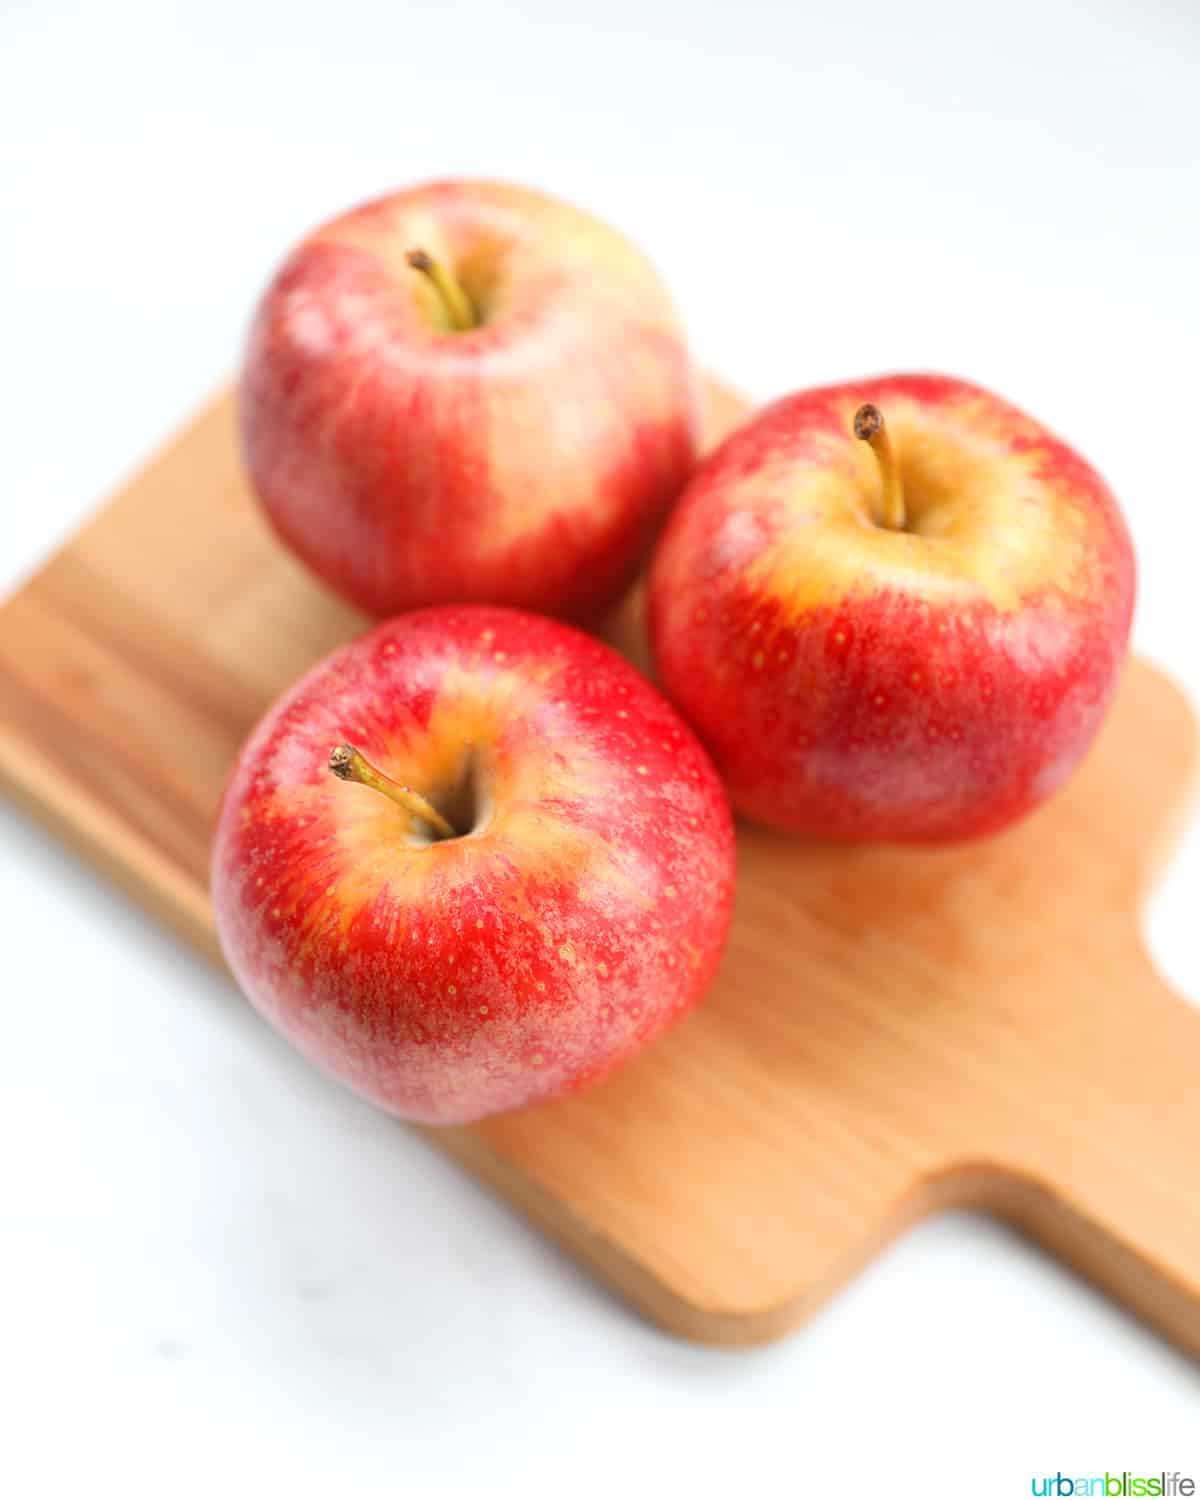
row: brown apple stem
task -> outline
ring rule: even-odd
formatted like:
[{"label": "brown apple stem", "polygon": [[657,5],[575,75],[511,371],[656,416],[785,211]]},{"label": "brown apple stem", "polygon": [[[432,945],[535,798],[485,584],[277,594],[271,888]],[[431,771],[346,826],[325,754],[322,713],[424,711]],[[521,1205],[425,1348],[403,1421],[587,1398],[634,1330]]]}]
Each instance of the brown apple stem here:
[{"label": "brown apple stem", "polygon": [[852,423],[855,437],[868,443],[878,463],[882,484],[882,502],[879,515],[879,524],[890,529],[901,530],[906,529],[906,508],[899,465],[881,410],[873,404],[867,402],[857,409]]},{"label": "brown apple stem", "polygon": [[457,831],[441,813],[424,797],[410,788],[396,782],[375,767],[351,744],[342,744],[331,750],[328,766],[340,779],[371,787],[386,796],[413,816],[423,820],[443,839],[457,838]]},{"label": "brown apple stem", "polygon": [[438,295],[451,328],[456,331],[467,331],[476,327],[479,321],[472,303],[462,285],[440,261],[436,260],[419,247],[408,252],[406,257],[408,265],[428,278]]}]

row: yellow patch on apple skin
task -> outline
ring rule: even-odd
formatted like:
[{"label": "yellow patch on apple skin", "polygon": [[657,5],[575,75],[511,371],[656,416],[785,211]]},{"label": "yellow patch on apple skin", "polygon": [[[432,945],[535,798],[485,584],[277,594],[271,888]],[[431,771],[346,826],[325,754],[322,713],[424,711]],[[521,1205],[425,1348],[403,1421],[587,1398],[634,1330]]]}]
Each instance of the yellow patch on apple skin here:
[{"label": "yellow patch on apple skin", "polygon": [[[426,726],[385,719],[362,725],[360,749],[385,773],[436,802],[476,766],[480,795],[475,828],[456,839],[433,842],[405,811],[373,789],[329,778],[273,790],[260,806],[261,818],[287,820],[304,842],[304,885],[274,892],[283,917],[305,908],[299,951],[346,939],[354,919],[386,888],[393,917],[392,940],[401,944],[407,936],[407,911],[480,882],[514,919],[537,922],[528,887],[546,882],[571,885],[583,901],[590,887],[618,897],[640,911],[653,902],[612,842],[593,829],[571,821],[570,804],[636,796],[632,773],[620,773],[577,738],[563,754],[564,742],[547,720],[548,691],[562,666],[552,662],[531,670],[492,669],[481,683],[478,667],[452,665],[447,669]],[[312,900],[310,886],[319,880],[320,895]]]},{"label": "yellow patch on apple skin", "polygon": [[[619,352],[605,353],[599,332],[588,335],[592,356],[586,367],[573,371],[572,401],[559,403],[548,412],[541,388],[532,382],[522,387],[497,387],[484,404],[484,418],[493,437],[487,448],[488,483],[492,492],[506,497],[506,503],[490,515],[484,544],[491,554],[503,554],[531,535],[545,531],[549,518],[556,517],[572,536],[602,535],[628,500],[626,492],[600,483],[594,467],[570,460],[573,454],[604,455],[616,459],[628,451],[633,413],[638,428],[650,435],[669,431],[678,418],[679,384],[676,371],[663,358],[656,342],[669,336],[672,324],[643,319],[650,341],[644,346],[626,337]],[[619,384],[610,377],[614,365],[622,372]]]},{"label": "yellow patch on apple skin", "polygon": [[[866,444],[852,437],[853,400],[844,405],[844,436],[826,429],[810,434],[800,457],[784,443],[768,456],[744,492],[746,504],[758,519],[756,531],[743,513],[732,511],[714,547],[748,548],[743,570],[753,589],[785,600],[791,617],[836,604],[864,588],[918,593],[930,601],[987,602],[1000,612],[1012,612],[1054,578],[1061,602],[1091,599],[1101,583],[1089,538],[1092,520],[1074,492],[1054,475],[1055,454],[1037,441],[1040,431],[1024,414],[1008,412],[982,397],[939,409],[893,395],[884,412],[902,473],[910,529],[891,531],[873,520],[881,483],[876,460]],[[1013,451],[1013,438],[1035,445]]]},{"label": "yellow patch on apple skin", "polygon": [[[486,436],[479,455],[490,491],[506,501],[489,512],[486,535],[476,539],[485,553],[502,555],[556,518],[575,536],[604,533],[626,498],[599,483],[594,464],[575,461],[577,455],[620,456],[629,449],[631,422],[647,433],[670,430],[680,418],[680,370],[662,351],[682,337],[678,316],[654,268],[641,251],[611,226],[569,204],[513,184],[468,181],[420,187],[352,210],[318,229],[308,242],[367,253],[387,273],[379,321],[402,331],[406,344],[450,338],[488,342],[510,320],[522,326],[521,346],[508,357],[486,349],[493,363],[472,424]],[[448,333],[433,287],[406,260],[413,248],[422,248],[453,271],[484,317],[479,329]],[[542,348],[556,361],[545,373],[551,383],[566,364],[554,352],[586,346],[590,358],[572,363],[572,400],[546,403],[546,381],[531,380],[522,365]],[[462,402],[461,383],[429,387],[432,401]]]}]

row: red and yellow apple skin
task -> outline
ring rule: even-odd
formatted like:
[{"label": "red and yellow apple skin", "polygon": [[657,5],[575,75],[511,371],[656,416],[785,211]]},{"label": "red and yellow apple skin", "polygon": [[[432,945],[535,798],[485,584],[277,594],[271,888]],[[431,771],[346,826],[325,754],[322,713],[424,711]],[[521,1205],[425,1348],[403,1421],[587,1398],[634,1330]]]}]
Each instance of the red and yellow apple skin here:
[{"label": "red and yellow apple skin", "polygon": [[[731,917],[735,846],[728,802],[710,760],[671,706],[636,670],[598,640],[551,620],[502,609],[445,606],[389,621],[322,661],[268,712],[240,754],[221,806],[211,888],[222,949],[252,1003],[308,1056],[386,1110],[428,1123],[464,1122],[558,1094],[600,1074],[656,1036],[700,999],[716,968]],[[372,787],[337,780],[328,768],[331,747],[348,740],[383,772],[458,818],[464,836],[433,842],[428,828]]]},{"label": "red and yellow apple skin", "polygon": [[[1102,721],[1126,653],[1135,591],[1135,558],[1121,511],[1101,478],[1084,460],[1024,413],[976,386],[941,376],[900,375],[802,392],[773,404],[731,436],[696,472],[660,540],[651,566],[651,640],[660,681],[711,751],[738,810],[778,829],[829,839],[932,842],[962,839],[997,831],[1053,794],[1077,766]],[[868,401],[883,411],[909,509],[907,530],[888,529],[876,521],[882,479],[874,455],[853,433],[855,411]]]},{"label": "red and yellow apple skin", "polygon": [[[239,414],[244,454],[254,488],[279,535],[328,585],[376,617],[436,603],[479,602],[527,608],[593,622],[628,588],[666,512],[692,471],[698,442],[698,389],[677,315],[662,282],[644,256],[610,227],[573,207],[529,190],[480,180],[428,184],[365,204],[317,230],[291,253],[262,298],[252,328],[240,383]],[[418,248],[455,275],[481,319],[479,326],[456,332],[433,285],[406,261]]]}]

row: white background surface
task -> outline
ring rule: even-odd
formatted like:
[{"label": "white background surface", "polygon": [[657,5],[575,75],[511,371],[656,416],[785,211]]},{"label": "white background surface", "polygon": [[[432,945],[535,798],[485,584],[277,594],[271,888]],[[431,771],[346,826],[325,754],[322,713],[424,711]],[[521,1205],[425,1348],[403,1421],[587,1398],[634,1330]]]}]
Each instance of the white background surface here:
[{"label": "white background surface", "polygon": [[[0,588],[13,584],[233,366],[250,304],[271,264],[306,226],[362,195],[432,174],[465,171],[508,176],[561,192],[610,218],[647,246],[676,290],[701,356],[757,395],[893,367],[945,368],[992,385],[1049,421],[1097,462],[1126,504],[1143,560],[1138,642],[1200,696],[1196,597],[1200,372],[1200,20],[1192,0],[1113,0],[1097,5],[856,4],[823,21],[796,4],[562,4],[78,5],[7,2],[0,11],[0,408],[4,413]],[[790,1342],[750,1354],[698,1350],[653,1332],[419,1141],[312,1072],[250,1014],[230,988],[7,808],[0,806],[0,980],[5,1026],[0,1078],[0,1491],[16,1496],[274,1494],[359,1497],[950,1495],[1021,1496],[1034,1472],[1181,1469],[1200,1478],[1200,1377],[1196,1368],[1038,1252],[985,1220],[955,1217],[920,1227]],[[1193,830],[1151,913],[1154,950],[1180,987],[1200,997],[1200,836]]]}]

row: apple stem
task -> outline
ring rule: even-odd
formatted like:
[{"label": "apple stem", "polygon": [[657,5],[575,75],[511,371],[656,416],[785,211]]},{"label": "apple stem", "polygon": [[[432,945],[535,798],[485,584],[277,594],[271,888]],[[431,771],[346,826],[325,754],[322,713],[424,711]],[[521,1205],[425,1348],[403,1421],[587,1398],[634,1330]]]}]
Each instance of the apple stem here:
[{"label": "apple stem", "polygon": [[899,465],[881,410],[873,404],[867,402],[857,409],[853,422],[854,436],[869,445],[878,463],[882,484],[882,503],[878,520],[882,526],[897,530],[906,530],[906,508]]},{"label": "apple stem", "polygon": [[329,758],[329,769],[342,780],[355,782],[372,788],[382,793],[413,816],[428,823],[442,839],[451,839],[458,836],[454,827],[427,799],[407,786],[399,784],[375,767],[351,744],[342,744],[331,750]]},{"label": "apple stem", "polygon": [[462,285],[445,266],[422,249],[408,251],[406,258],[409,266],[427,277],[438,295],[451,328],[455,331],[468,331],[479,325],[475,309]]}]

